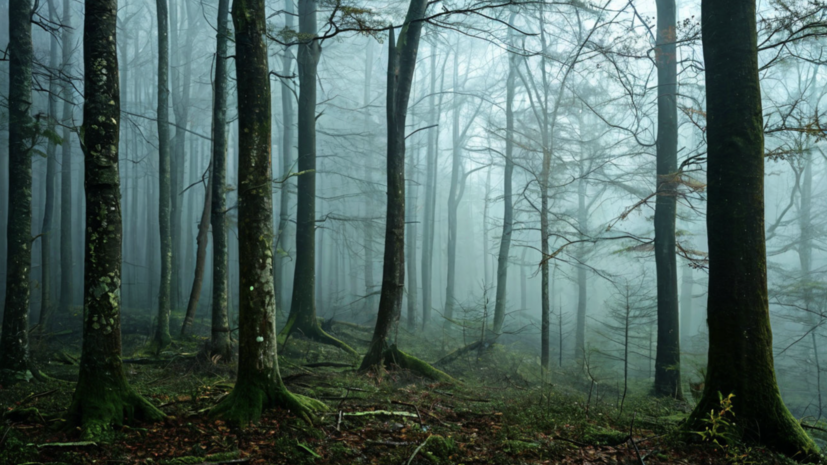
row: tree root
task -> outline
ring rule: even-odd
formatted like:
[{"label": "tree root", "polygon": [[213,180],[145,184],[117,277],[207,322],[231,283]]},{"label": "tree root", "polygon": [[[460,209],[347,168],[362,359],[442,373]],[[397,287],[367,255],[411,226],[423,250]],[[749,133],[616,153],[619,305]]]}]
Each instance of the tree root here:
[{"label": "tree root", "polygon": [[286,335],[284,344],[293,332],[298,331],[305,337],[320,343],[330,345],[338,348],[346,352],[355,357],[359,355],[355,350],[345,343],[325,332],[322,328],[317,319],[307,322],[303,322],[294,315],[288,321],[281,333]]},{"label": "tree root", "polygon": [[400,368],[409,370],[420,375],[436,381],[454,383],[458,382],[449,375],[428,363],[410,355],[406,354],[398,349],[395,344],[379,352],[377,347],[372,347],[365,356],[360,367],[361,371],[376,369],[381,364],[388,368],[395,366]]},{"label": "tree root", "polygon": [[237,382],[232,392],[210,411],[209,417],[223,420],[236,426],[243,427],[259,419],[264,409],[272,408],[279,406],[290,411],[310,424],[315,420],[315,413],[326,410],[327,406],[320,401],[289,392],[282,382],[271,381],[265,386],[255,382]]},{"label": "tree root", "polygon": [[[127,385],[123,385],[116,389],[98,384],[92,388],[89,383],[79,383],[66,416],[66,423],[64,427],[68,429],[78,426],[82,429],[82,437],[86,440],[99,439],[112,424],[120,425],[137,420],[152,422],[163,420],[167,416]],[[84,385],[89,387],[84,390]]]}]

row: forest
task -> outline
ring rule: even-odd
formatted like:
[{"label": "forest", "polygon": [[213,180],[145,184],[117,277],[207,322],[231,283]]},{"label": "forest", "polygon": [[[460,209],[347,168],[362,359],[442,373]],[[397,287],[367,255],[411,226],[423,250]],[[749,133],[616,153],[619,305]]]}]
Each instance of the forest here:
[{"label": "forest", "polygon": [[0,464],[638,464],[770,464],[827,463],[827,361],[827,211],[827,65],[827,1],[806,0],[0,0]]}]

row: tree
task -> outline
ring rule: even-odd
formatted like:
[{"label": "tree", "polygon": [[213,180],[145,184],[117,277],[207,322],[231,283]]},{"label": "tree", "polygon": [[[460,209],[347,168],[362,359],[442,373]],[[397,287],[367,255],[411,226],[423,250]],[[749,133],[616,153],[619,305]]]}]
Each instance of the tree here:
[{"label": "tree", "polygon": [[706,82],[708,161],[708,196],[707,227],[709,246],[709,288],[708,307],[709,347],[707,372],[703,394],[687,424],[688,429],[702,430],[710,411],[719,407],[719,395],[734,394],[733,410],[737,416],[737,432],[742,438],[757,441],[788,455],[809,456],[817,454],[817,448],[788,410],[781,398],[775,378],[771,328],[768,310],[763,188],[764,176],[764,147],[763,120],[758,67],[755,0],[734,0],[727,2],[702,0],[702,27]]},{"label": "tree", "polygon": [[395,346],[389,346],[388,340],[391,329],[399,320],[404,292],[405,258],[405,123],[423,22],[418,20],[423,17],[428,4],[426,0],[411,0],[404,24],[401,29],[399,43],[395,45],[393,28],[390,28],[386,110],[388,138],[387,155],[387,206],[386,215],[385,246],[383,260],[383,278],[377,319],[370,346],[361,363],[361,370],[374,369],[383,365],[393,364],[416,371],[434,379],[449,380],[449,376],[425,363],[400,351]]},{"label": "tree", "polygon": [[9,123],[9,176],[6,284],[3,325],[0,337],[0,368],[19,373],[27,371],[29,362],[28,345],[28,316],[30,295],[29,276],[31,265],[32,177],[31,156],[36,136],[35,125],[30,114],[32,98],[32,72],[33,50],[31,31],[32,0],[20,0],[9,2],[9,97],[8,101]]},{"label": "tree", "polygon": [[[68,314],[73,298],[72,273],[73,260],[72,245],[73,240],[72,225],[73,210],[72,205],[72,177],[71,173],[72,151],[70,127],[74,105],[72,83],[65,78],[62,84],[63,111],[62,116],[63,127],[62,132],[62,143],[60,211],[60,274],[61,280],[59,312],[63,315]],[[71,19],[71,0],[63,0],[62,26],[62,62],[61,67],[63,74],[68,74],[72,64],[73,40],[73,29]]]},{"label": "tree", "polygon": [[316,102],[317,68],[321,50],[320,42],[315,38],[317,31],[316,16],[317,4],[316,0],[299,0],[299,37],[304,39],[299,42],[297,59],[300,87],[298,113],[298,167],[299,171],[296,222],[296,261],[293,285],[292,301],[288,320],[283,330],[287,336],[297,330],[306,337],[335,346],[355,356],[357,352],[343,342],[329,335],[322,329],[316,316],[316,262],[315,252],[316,207]]},{"label": "tree", "polygon": [[67,415],[67,425],[82,427],[84,437],[98,437],[111,423],[123,424],[126,419],[160,420],[164,414],[135,392],[128,384],[121,361],[120,305],[122,228],[119,177],[119,152],[120,100],[116,44],[117,0],[86,0],[84,27],[84,90],[83,125],[81,129],[81,145],[84,153],[87,233],[85,249],[83,342],[78,382]]},{"label": "tree", "polygon": [[226,201],[225,197],[226,183],[227,148],[227,91],[228,79],[227,72],[228,46],[230,31],[228,26],[229,0],[219,0],[216,42],[215,82],[213,101],[213,132],[211,186],[212,191],[210,220],[212,225],[213,239],[213,269],[211,335],[211,355],[220,355],[225,361],[230,359],[232,355],[228,310],[228,253],[227,248]]},{"label": "tree", "polygon": [[259,418],[263,409],[281,405],[308,419],[314,411],[324,409],[324,403],[290,393],[283,384],[278,367],[276,328],[276,306],[272,275],[273,257],[273,239],[271,175],[271,105],[267,45],[265,39],[267,24],[263,0],[234,0],[232,7],[232,16],[235,29],[236,55],[235,59],[238,90],[239,133],[245,136],[239,138],[239,207],[238,211],[239,255],[245,259],[239,260],[239,355],[237,379],[232,392],[211,411],[211,415],[233,423],[244,425]]},{"label": "tree", "polygon": [[157,320],[153,344],[154,350],[159,351],[170,344],[169,321],[171,301],[173,254],[171,226],[171,170],[169,126],[169,68],[168,7],[167,0],[156,0],[158,31],[158,76],[157,99],[157,127],[159,142],[159,219],[161,270]]},{"label": "tree", "polygon": [[658,75],[658,117],[657,150],[657,195],[655,213],[655,259],[657,271],[658,313],[658,330],[654,390],[657,395],[682,398],[680,375],[680,332],[678,299],[675,227],[676,215],[677,185],[676,181],[678,133],[676,95],[677,60],[676,49],[676,11],[675,0],[657,0],[657,32],[656,59]]}]

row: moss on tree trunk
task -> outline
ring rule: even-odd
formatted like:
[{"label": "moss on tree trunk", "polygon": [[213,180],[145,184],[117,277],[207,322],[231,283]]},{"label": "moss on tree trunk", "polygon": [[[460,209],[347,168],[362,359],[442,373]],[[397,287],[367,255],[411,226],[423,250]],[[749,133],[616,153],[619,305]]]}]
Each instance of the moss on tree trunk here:
[{"label": "moss on tree trunk", "polygon": [[764,176],[762,108],[758,69],[755,0],[702,1],[702,25],[707,95],[708,145],[708,205],[707,224],[709,247],[709,299],[708,303],[709,349],[707,375],[703,394],[688,423],[689,430],[702,430],[710,411],[719,407],[719,395],[734,394],[733,404],[739,434],[744,439],[758,442],[783,453],[801,458],[817,453],[817,448],[788,410],[781,398],[776,382],[772,349],[772,334],[768,312],[763,187]]}]

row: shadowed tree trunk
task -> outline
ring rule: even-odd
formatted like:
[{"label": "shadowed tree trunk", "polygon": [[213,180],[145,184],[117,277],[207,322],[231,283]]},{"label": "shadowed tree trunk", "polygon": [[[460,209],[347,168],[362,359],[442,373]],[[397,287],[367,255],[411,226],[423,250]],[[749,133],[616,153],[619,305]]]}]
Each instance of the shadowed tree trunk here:
[{"label": "shadowed tree trunk", "polygon": [[675,227],[676,215],[676,185],[674,177],[677,170],[677,153],[678,135],[676,93],[677,89],[676,32],[676,9],[675,0],[657,0],[657,35],[656,58],[658,77],[658,101],[657,168],[657,193],[655,213],[655,257],[657,272],[657,287],[658,329],[654,390],[657,395],[682,398],[680,378],[680,333],[677,280]]},{"label": "shadowed tree trunk", "polygon": [[211,211],[212,187],[213,178],[210,176],[206,189],[203,209],[201,219],[199,223],[197,239],[197,250],[193,281],[186,311],[185,318],[182,325],[181,334],[183,337],[189,330],[194,320],[198,304],[200,298],[206,262],[207,249],[209,238],[210,221]]},{"label": "shadowed tree trunk", "polygon": [[271,103],[266,34],[265,0],[234,0],[232,7],[232,16],[235,29],[239,127],[239,152],[238,221],[239,255],[245,259],[239,260],[239,355],[237,379],[233,389],[211,412],[211,416],[221,418],[232,423],[244,425],[259,418],[263,409],[279,405],[288,408],[294,413],[309,419],[313,411],[326,408],[321,402],[291,394],[283,384],[279,371],[277,353],[276,320],[276,306],[272,275],[273,257],[273,237],[271,173]]},{"label": "shadowed tree trunk", "polygon": [[[503,198],[504,205],[502,234],[499,249],[497,267],[497,282],[494,315],[493,333],[498,334],[502,331],[507,301],[507,286],[508,264],[513,227],[513,214],[512,183],[514,166],[513,157],[514,114],[513,109],[516,83],[517,59],[516,54],[509,54],[509,70],[506,85],[506,122],[505,145],[505,160],[503,188],[504,189]],[[513,25],[517,13],[511,12],[508,24]],[[513,38],[513,31],[508,29],[508,41],[511,45]]]},{"label": "shadowed tree trunk", "polygon": [[682,274],[682,280],[680,300],[680,318],[681,344],[684,348],[688,347],[693,318],[693,305],[692,296],[694,284],[693,273],[691,266],[687,263],[684,268]]},{"label": "shadowed tree trunk", "polygon": [[[72,155],[71,133],[72,116],[74,104],[74,93],[71,82],[64,80],[62,87],[63,110],[62,117],[63,126],[62,131],[62,142],[60,220],[60,269],[61,284],[60,291],[60,304],[59,311],[61,315],[67,315],[73,302],[72,267],[73,263],[72,242],[72,218],[73,214],[72,201],[72,175],[71,171]],[[62,69],[64,74],[68,74],[71,68],[73,47],[68,45],[73,43],[73,30],[71,18],[71,0],[64,0],[61,22],[64,26],[62,30]]]},{"label": "shadowed tree trunk", "polygon": [[153,344],[154,350],[159,351],[167,346],[170,342],[169,323],[171,300],[172,274],[172,256],[173,252],[171,230],[171,171],[169,125],[169,53],[167,0],[156,0],[158,31],[158,76],[157,99],[157,126],[159,142],[159,218],[161,270],[157,320]]},{"label": "shadowed tree trunk", "polygon": [[[56,156],[57,150],[57,135],[55,131],[58,111],[59,88],[56,76],[52,73],[49,80],[48,116],[47,135],[48,140],[47,151],[47,162],[45,200],[44,212],[41,230],[41,304],[38,327],[41,332],[48,329],[53,310],[52,297],[52,274],[51,269],[54,201],[57,164]],[[55,70],[60,69],[58,52],[59,44],[56,34],[50,34],[50,69]],[[55,5],[55,0],[48,0],[49,19],[56,23],[60,22]]]},{"label": "shadowed tree trunk", "polygon": [[[276,250],[274,266],[274,281],[276,288],[277,304],[283,310],[288,304],[285,279],[285,269],[286,265],[284,259],[289,253],[293,246],[292,227],[289,220],[290,216],[290,191],[293,186],[292,180],[283,179],[284,183],[281,187],[279,192],[280,202],[278,227],[275,246]],[[281,85],[282,119],[283,123],[281,177],[285,178],[291,172],[295,170],[293,158],[293,137],[294,133],[293,108],[293,94],[289,86],[290,80],[282,78]],[[282,75],[289,77],[292,73],[293,56],[289,47],[284,48],[282,60]],[[285,28],[293,30],[293,0],[285,0]]]},{"label": "shadowed tree trunk", "polygon": [[[310,39],[299,44],[297,61],[299,74],[300,89],[298,111],[298,167],[301,174],[298,178],[298,191],[296,223],[296,259],[290,315],[283,331],[288,336],[296,331],[308,338],[337,347],[355,356],[355,350],[322,330],[316,316],[315,273],[316,221],[315,217],[316,149],[316,131],[315,124],[317,67],[321,51],[319,41]],[[317,31],[316,16],[317,5],[316,0],[299,0],[299,32],[306,37],[315,37]]]},{"label": "shadowed tree trunk", "polygon": [[781,398],[776,382],[772,346],[772,334],[768,306],[764,211],[764,167],[763,120],[758,68],[755,0],[702,0],[702,26],[706,84],[708,161],[708,199],[707,228],[709,247],[709,284],[708,307],[709,342],[708,365],[703,395],[689,419],[686,428],[690,431],[703,430],[710,411],[719,407],[719,395],[734,394],[733,407],[737,420],[737,432],[742,438],[755,441],[788,455],[802,458],[817,454],[817,448],[788,410]]},{"label": "shadowed tree trunk", "polygon": [[84,42],[84,104],[81,142],[84,153],[87,234],[85,247],[83,343],[78,382],[67,415],[67,426],[81,426],[85,438],[99,437],[111,425],[142,419],[152,421],[160,420],[165,415],[135,392],[128,384],[121,361],[121,340],[120,317],[122,223],[120,201],[118,159],[120,108],[116,31],[117,0],[85,0]]},{"label": "shadowed tree trunk", "polygon": [[414,332],[416,328],[417,312],[417,299],[418,289],[416,263],[417,241],[417,204],[418,198],[417,191],[418,181],[415,173],[418,167],[418,158],[415,154],[410,157],[408,187],[409,203],[406,235],[407,259],[406,263],[407,269],[407,327],[409,331]]},{"label": "shadowed tree trunk", "polygon": [[230,31],[228,26],[229,0],[219,0],[218,6],[217,31],[216,39],[217,43],[214,88],[212,160],[211,205],[212,211],[210,217],[213,235],[213,265],[211,339],[211,355],[220,355],[224,361],[231,359],[232,353],[228,312],[228,275],[227,228],[225,216],[226,204],[225,194],[227,155],[227,92],[228,74],[227,70],[228,46]]},{"label": "shadowed tree trunk", "polygon": [[0,338],[0,368],[18,372],[26,372],[29,363],[28,344],[28,316],[30,295],[29,278],[31,264],[32,178],[31,157],[35,134],[34,124],[30,115],[32,100],[32,71],[33,49],[31,33],[32,0],[17,0],[9,2],[9,95],[8,102],[9,124],[9,160],[8,169],[9,183],[8,202],[6,288],[3,323]]},{"label": "shadowed tree trunk", "polygon": [[[373,238],[374,225],[371,219],[375,210],[376,191],[373,181],[373,172],[374,168],[368,160],[365,164],[365,177],[369,191],[365,197],[365,215],[363,243],[364,257],[364,280],[365,304],[366,308],[372,308],[376,300],[373,295],[375,291],[374,276],[374,261]],[[371,120],[370,113],[371,88],[373,69],[373,38],[369,38],[366,50],[365,77],[363,92],[363,97],[365,128],[369,125]],[[373,138],[372,133],[369,137]]]}]

